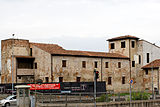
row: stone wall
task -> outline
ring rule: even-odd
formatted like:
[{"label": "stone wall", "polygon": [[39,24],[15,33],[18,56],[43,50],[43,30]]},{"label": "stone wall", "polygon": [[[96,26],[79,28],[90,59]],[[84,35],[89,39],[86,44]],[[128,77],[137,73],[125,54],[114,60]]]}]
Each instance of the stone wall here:
[{"label": "stone wall", "polygon": [[[54,56],[52,57],[53,63],[53,78],[54,82],[59,82],[59,77],[63,77],[63,81],[66,82],[76,82],[76,77],[80,77],[82,82],[85,81],[85,82],[94,81],[94,74],[93,72],[95,68],[94,67],[94,62],[97,61],[98,63],[98,68],[95,69],[98,71],[99,71],[99,77],[98,81],[106,81],[106,86],[107,90],[113,90],[116,92],[123,91],[128,92],[129,90],[129,67],[128,69],[129,64],[129,60],[123,59],[118,59],[100,58],[96,58],[82,57],[64,56]],[[108,85],[108,77],[112,77],[112,84],[110,85]],[[62,67],[62,60],[66,60],[66,67]],[[82,65],[82,61],[86,61],[86,68],[83,68]],[[105,62],[109,62],[109,67],[107,68],[105,68]],[[125,77],[125,84],[122,84],[122,77]],[[121,68],[118,68],[118,62],[121,62]]]},{"label": "stone wall", "polygon": [[35,56],[35,60],[34,63],[37,63],[37,72],[35,72],[35,77],[36,81],[38,79],[42,79],[44,83],[45,81],[46,83],[46,77],[48,77],[49,81],[47,82],[52,82],[51,79],[51,54],[48,53],[43,50],[42,50],[39,48],[33,45],[31,46],[32,48],[32,54],[34,58]]},{"label": "stone wall", "polygon": [[[159,78],[160,80],[159,76],[160,78],[160,74],[159,69],[152,69],[154,70],[150,69],[149,68],[148,73],[147,75],[145,70],[143,70],[144,77],[143,75],[143,85],[142,85],[144,88],[144,90],[148,90],[148,91],[152,92],[152,74],[153,76],[153,86],[154,90],[156,87],[158,90],[158,86],[160,90]],[[152,73],[153,71],[153,75]]]},{"label": "stone wall", "polygon": [[[6,39],[8,40],[2,40],[1,43],[1,66],[2,70],[1,75],[2,73],[1,78],[1,82],[4,83],[11,83],[12,81],[12,72],[11,74],[12,68],[12,55],[11,57],[12,53],[13,48],[12,50],[13,47],[14,49],[13,54],[14,56],[17,55],[29,55],[29,42],[28,40],[14,39],[15,40],[11,39]],[[15,56],[14,58],[14,62],[13,60],[14,64],[13,74],[14,76],[14,82],[16,82],[15,75],[16,77],[16,61]]]}]

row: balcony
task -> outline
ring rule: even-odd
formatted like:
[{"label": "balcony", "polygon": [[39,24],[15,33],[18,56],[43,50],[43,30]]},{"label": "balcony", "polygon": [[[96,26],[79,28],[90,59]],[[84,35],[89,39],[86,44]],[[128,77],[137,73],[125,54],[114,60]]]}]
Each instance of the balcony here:
[{"label": "balcony", "polygon": [[35,69],[17,69],[17,75],[34,75],[37,70]]}]

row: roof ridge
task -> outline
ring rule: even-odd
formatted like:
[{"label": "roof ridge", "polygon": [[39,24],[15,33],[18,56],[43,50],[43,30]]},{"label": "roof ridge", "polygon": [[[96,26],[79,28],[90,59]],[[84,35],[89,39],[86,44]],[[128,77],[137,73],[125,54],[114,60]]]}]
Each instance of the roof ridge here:
[{"label": "roof ridge", "polygon": [[140,39],[138,37],[130,35],[123,35],[125,36],[120,36],[109,39],[107,41],[119,40],[124,39]]},{"label": "roof ridge", "polygon": [[30,42],[30,44],[36,44],[49,45],[57,45],[60,46],[58,44],[46,43],[40,43]]}]

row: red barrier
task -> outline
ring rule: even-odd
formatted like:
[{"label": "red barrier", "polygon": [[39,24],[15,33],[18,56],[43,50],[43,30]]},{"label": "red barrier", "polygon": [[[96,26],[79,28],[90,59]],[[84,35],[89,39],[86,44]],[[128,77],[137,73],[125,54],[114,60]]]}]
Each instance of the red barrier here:
[{"label": "red barrier", "polygon": [[60,83],[56,83],[52,84],[40,84],[42,85],[36,84],[26,84],[30,86],[31,86],[30,89],[31,90],[36,90],[34,89],[39,90],[45,90],[56,89],[60,89]]}]

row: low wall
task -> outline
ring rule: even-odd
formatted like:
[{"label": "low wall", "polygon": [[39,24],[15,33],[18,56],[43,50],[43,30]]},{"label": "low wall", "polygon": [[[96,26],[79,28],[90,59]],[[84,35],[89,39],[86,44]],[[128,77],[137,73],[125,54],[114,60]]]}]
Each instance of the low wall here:
[{"label": "low wall", "polygon": [[[98,102],[96,103],[97,107],[160,107],[160,100],[141,100],[139,101],[133,101],[130,103],[129,101],[121,102],[108,102],[110,103],[102,102]],[[66,104],[62,103],[64,104],[60,103],[62,104],[58,103],[54,104],[50,103],[37,103],[37,106],[40,107],[94,107],[94,103],[68,103]]]}]

